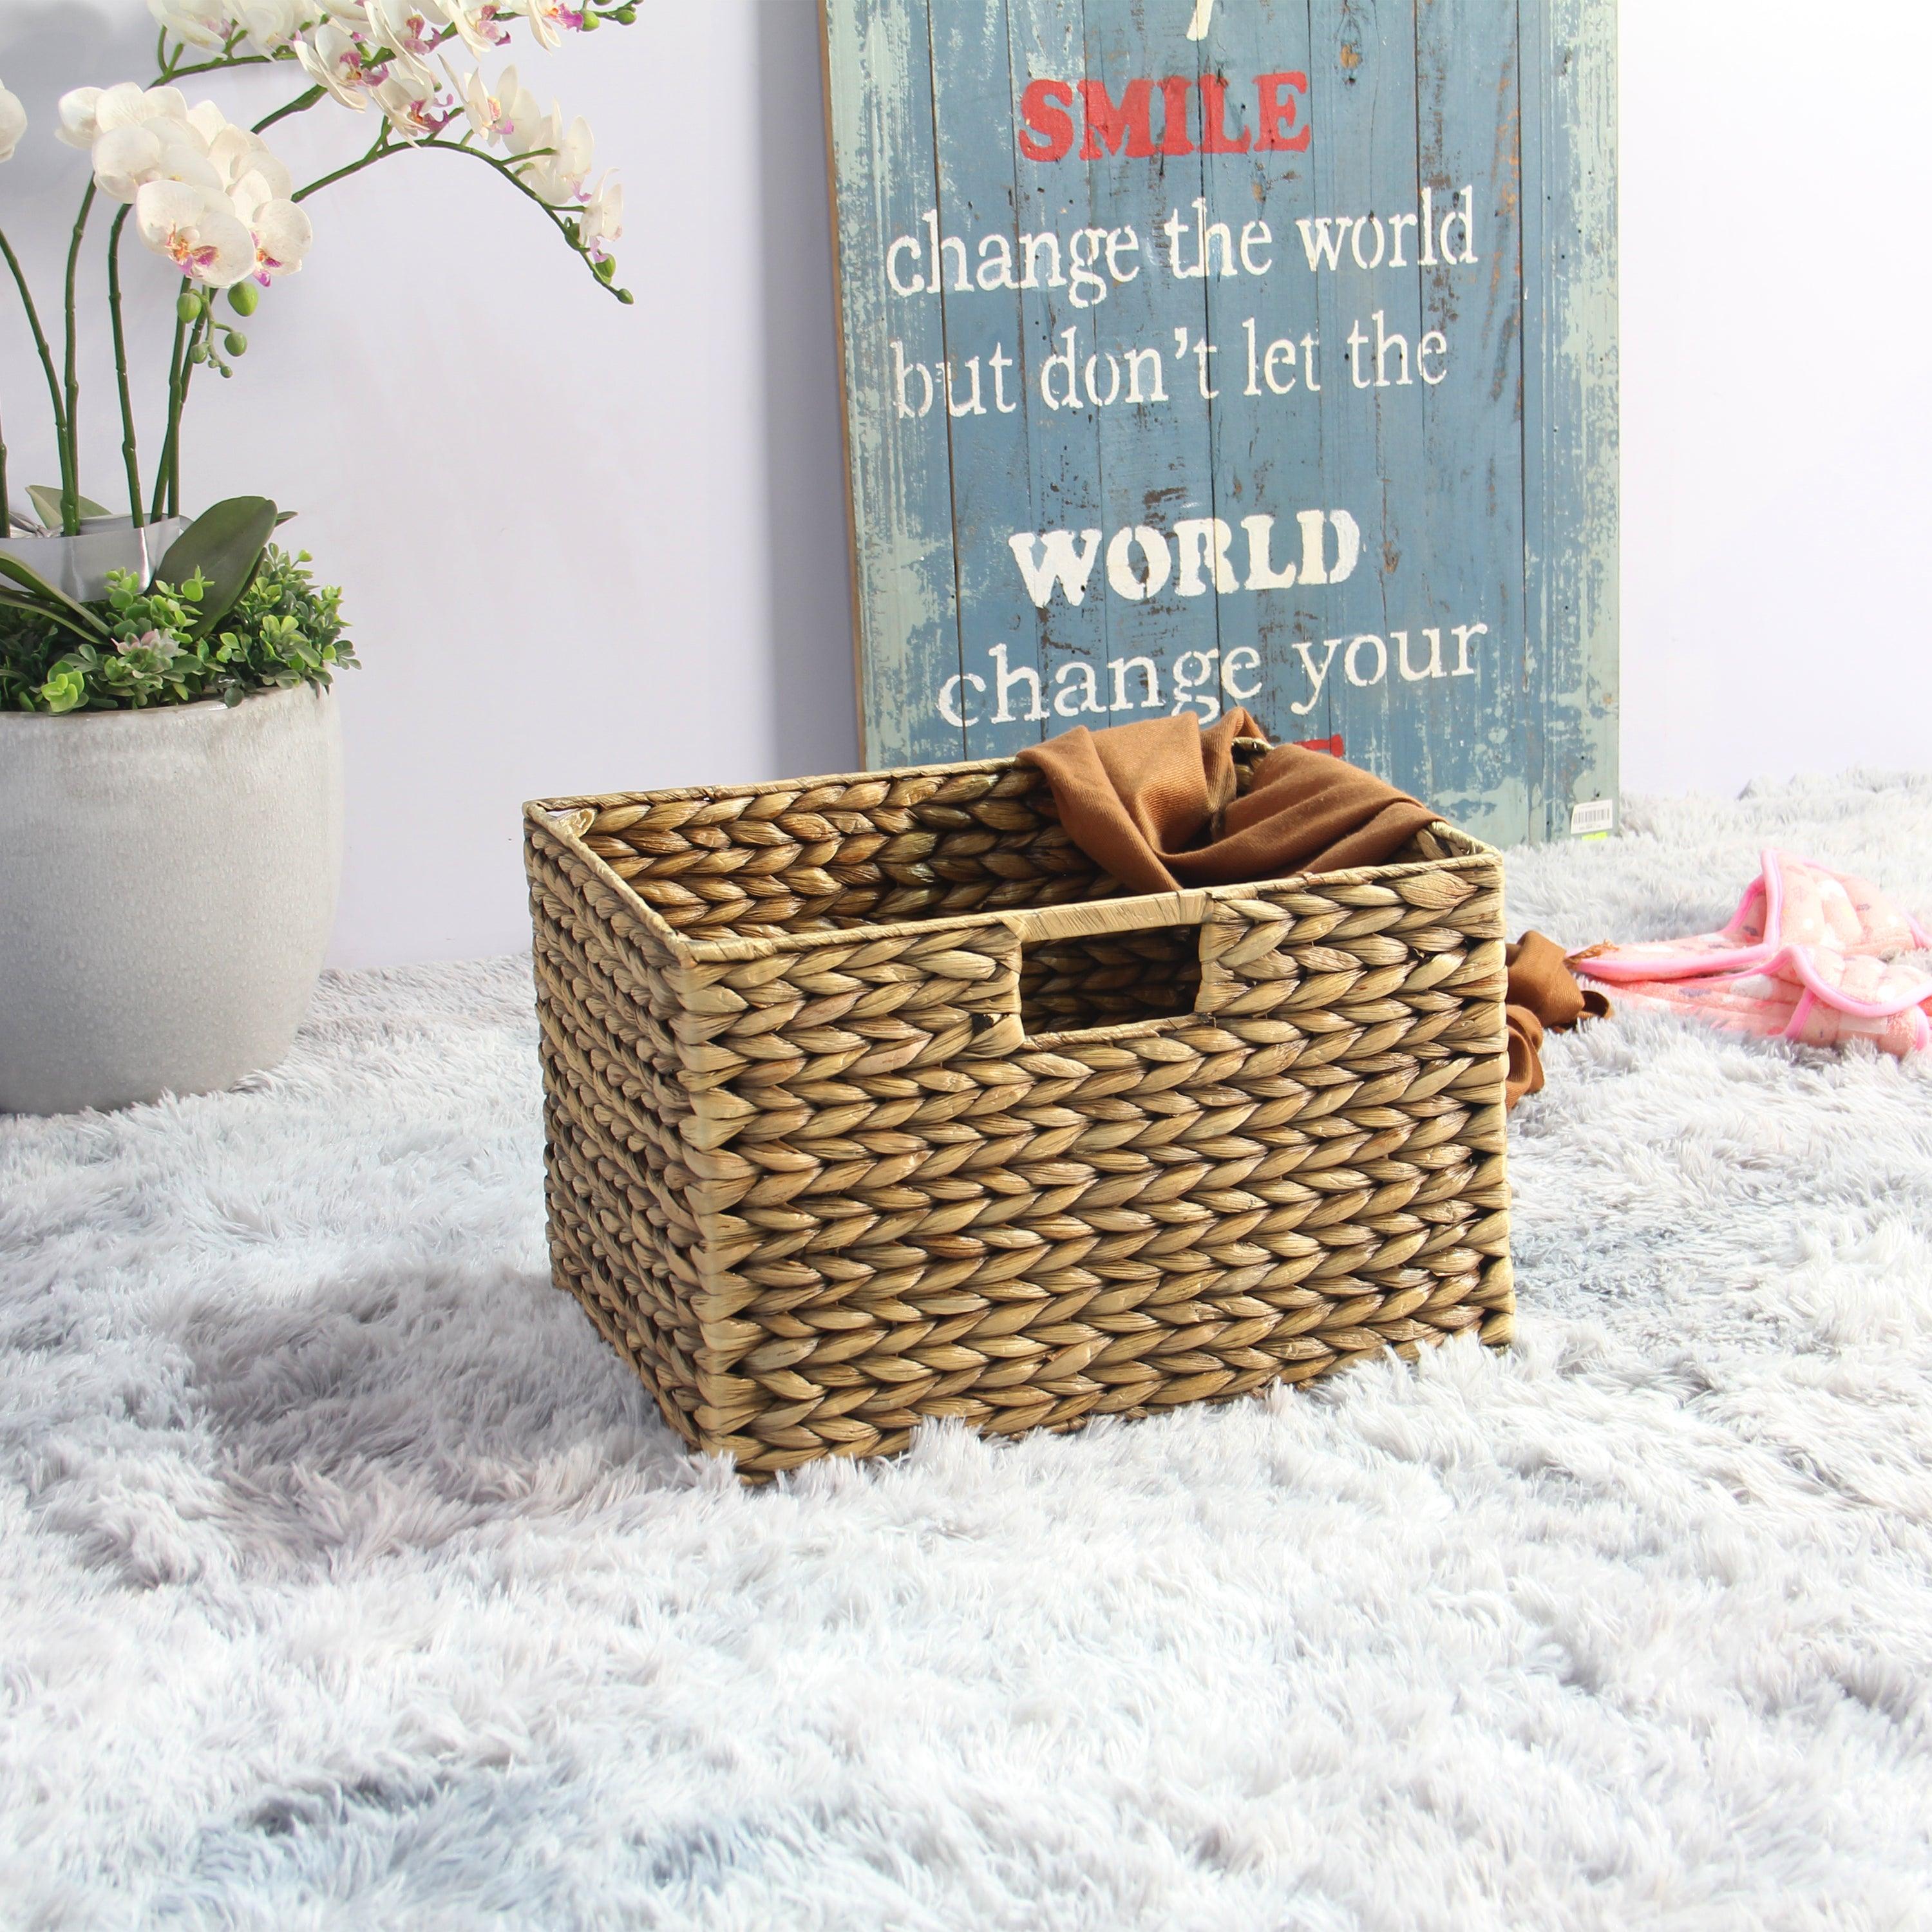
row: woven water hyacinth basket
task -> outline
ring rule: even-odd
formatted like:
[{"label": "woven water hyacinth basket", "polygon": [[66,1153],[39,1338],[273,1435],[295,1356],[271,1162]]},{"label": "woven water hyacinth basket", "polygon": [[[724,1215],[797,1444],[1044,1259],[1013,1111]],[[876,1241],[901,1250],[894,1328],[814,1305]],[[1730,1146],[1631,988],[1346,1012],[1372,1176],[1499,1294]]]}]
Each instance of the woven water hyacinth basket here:
[{"label": "woven water hyacinth basket", "polygon": [[[1480,842],[1438,824],[1387,866],[1175,895],[1124,897],[1064,833],[1044,780],[1032,768],[998,761],[757,785],[539,802],[525,812],[546,1100],[549,1226],[554,1274],[647,1384],[680,1436],[759,1478],[822,1455],[894,1453],[922,1418],[952,1416],[1002,1434],[1238,1395],[1472,1329],[1493,1343],[1510,1336],[1500,860]],[[1243,783],[1262,746],[1240,746]]]}]

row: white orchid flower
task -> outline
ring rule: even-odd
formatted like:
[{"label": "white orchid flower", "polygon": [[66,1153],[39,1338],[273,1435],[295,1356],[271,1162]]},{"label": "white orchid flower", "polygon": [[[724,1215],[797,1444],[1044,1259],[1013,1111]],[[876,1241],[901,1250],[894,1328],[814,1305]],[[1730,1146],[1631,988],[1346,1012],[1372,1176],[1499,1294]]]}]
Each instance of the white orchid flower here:
[{"label": "white orchid flower", "polygon": [[562,43],[562,29],[554,16],[558,10],[545,0],[512,0],[516,10],[527,19],[533,40],[546,51],[555,50]]},{"label": "white orchid flower", "polygon": [[551,152],[538,156],[524,172],[524,179],[548,204],[560,206],[582,200],[586,196],[584,184],[593,166],[594,142],[588,124],[580,116],[562,132],[560,110],[554,108],[543,124],[548,139],[532,144],[549,148]]},{"label": "white orchid flower", "polygon": [[454,116],[454,104],[447,95],[440,94],[434,79],[424,82],[400,72],[393,74],[374,91],[374,98],[396,134],[411,142],[435,135]]},{"label": "white orchid flower", "polygon": [[[554,148],[561,137],[561,122],[555,108],[550,115],[537,116],[519,114],[504,136],[505,151],[514,158],[532,154],[532,150]],[[545,156],[536,156],[526,165],[532,169]]]},{"label": "white orchid flower", "polygon": [[454,29],[472,55],[481,56],[509,41],[510,32],[500,22],[507,7],[494,0],[420,0],[424,8]]},{"label": "white orchid flower", "polygon": [[320,12],[326,20],[340,23],[353,32],[359,32],[367,28],[370,23],[368,10],[362,0],[320,0]]},{"label": "white orchid flower", "polygon": [[149,12],[164,32],[185,42],[200,47],[219,48],[232,32],[236,24],[231,8],[218,0],[148,0]]},{"label": "white orchid flower", "polygon": [[57,104],[58,124],[55,138],[72,148],[90,149],[98,134],[98,110],[104,91],[97,86],[85,86],[62,94]]},{"label": "white orchid flower", "polygon": [[297,58],[310,78],[340,103],[358,112],[366,107],[368,95],[387,76],[386,68],[364,66],[363,44],[334,25],[326,22],[293,44]]},{"label": "white orchid flower", "polygon": [[621,182],[608,172],[596,189],[587,196],[578,220],[578,243],[594,260],[606,260],[622,233],[622,192]]},{"label": "white orchid flower", "polygon": [[429,70],[406,44],[410,36],[399,18],[409,10],[403,5],[388,6],[383,0],[364,0],[364,9],[368,17],[368,28],[356,38],[365,39],[384,55],[385,80],[399,70],[412,78],[426,78]]},{"label": "white orchid flower", "polygon": [[542,116],[535,96],[520,82],[514,65],[505,68],[493,86],[484,82],[480,70],[473,72],[458,83],[453,72],[450,77],[460,94],[464,112],[474,132],[482,140],[502,145],[513,152],[542,144],[533,135],[517,146],[518,129],[541,130]]},{"label": "white orchid flower", "polygon": [[546,50],[553,50],[560,45],[564,32],[583,31],[586,13],[582,0],[514,0],[516,7],[529,20],[532,36]]},{"label": "white orchid flower", "polygon": [[[500,92],[493,92],[478,69],[460,76],[445,59],[446,70],[473,134],[486,142],[494,141],[497,136],[504,114]],[[514,69],[507,69],[506,74],[514,74]]]},{"label": "white orchid flower", "polygon": [[100,192],[116,201],[132,204],[142,188],[152,182],[175,182],[218,195],[225,190],[220,173],[209,160],[195,132],[183,124],[158,118],[146,122],[109,129],[94,144],[92,158],[95,182]]},{"label": "white orchid flower", "polygon": [[0,84],[0,164],[10,159],[28,124],[24,107],[17,97]]},{"label": "white orchid flower", "polygon": [[[67,124],[66,103],[92,94],[84,114],[76,113],[76,136],[70,140],[70,145],[91,146],[100,134],[155,121],[187,123],[187,101],[178,89],[168,86],[143,89],[136,82],[122,82],[103,90],[82,89],[63,98],[63,123]],[[77,138],[78,128],[84,125],[92,130],[85,142]]]},{"label": "white orchid flower", "polygon": [[236,11],[251,43],[260,52],[272,54],[291,43],[297,34],[320,16],[320,6],[307,4],[305,0],[239,0]]},{"label": "white orchid flower", "polygon": [[395,56],[395,62],[412,80],[433,89],[436,76],[428,60],[439,44],[442,22],[432,20],[419,0],[365,0],[372,32]]},{"label": "white orchid flower", "polygon": [[[580,115],[574,119],[556,146],[556,152],[549,162],[551,170],[570,182],[572,198],[581,198],[584,183],[592,170],[594,154],[594,139],[587,122]],[[553,119],[561,117],[554,111]]]},{"label": "white orchid flower", "polygon": [[254,257],[252,272],[261,283],[298,272],[313,242],[312,226],[307,214],[262,174],[250,172],[237,184],[231,197],[236,215],[250,235]]},{"label": "white orchid flower", "polygon": [[130,81],[111,86],[103,96],[96,118],[103,131],[119,126],[158,119],[186,123],[190,116],[185,98],[179,89],[169,85],[144,88]]},{"label": "white orchid flower", "polygon": [[89,86],[72,90],[61,97],[57,110],[59,122],[56,137],[68,146],[82,149],[90,149],[102,133],[151,119],[186,120],[187,110],[184,98],[172,86],[144,89],[136,82],[124,82],[106,88]]},{"label": "white orchid flower", "polygon": [[186,125],[199,139],[203,153],[207,152],[217,136],[231,124],[214,102],[204,100],[188,112],[184,118]]},{"label": "white orchid flower", "polygon": [[242,125],[226,123],[208,144],[208,158],[219,174],[224,188],[232,193],[244,176],[260,175],[275,199],[287,199],[294,191],[291,171],[272,152],[262,137]]},{"label": "white orchid flower", "polygon": [[134,200],[135,220],[144,242],[157,254],[171,261],[182,275],[202,286],[218,289],[229,286],[247,276],[254,267],[256,247],[248,229],[236,214],[227,197],[182,182],[156,179],[142,186]]}]

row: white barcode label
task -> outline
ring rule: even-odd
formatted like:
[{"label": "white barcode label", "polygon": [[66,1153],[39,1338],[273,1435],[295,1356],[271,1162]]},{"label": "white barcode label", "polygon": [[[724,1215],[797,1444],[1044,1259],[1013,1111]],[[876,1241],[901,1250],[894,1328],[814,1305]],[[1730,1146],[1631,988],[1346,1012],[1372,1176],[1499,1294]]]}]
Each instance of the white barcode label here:
[{"label": "white barcode label", "polygon": [[1616,804],[1613,800],[1601,799],[1576,802],[1573,806],[1570,828],[1571,836],[1582,836],[1607,833],[1614,829]]}]

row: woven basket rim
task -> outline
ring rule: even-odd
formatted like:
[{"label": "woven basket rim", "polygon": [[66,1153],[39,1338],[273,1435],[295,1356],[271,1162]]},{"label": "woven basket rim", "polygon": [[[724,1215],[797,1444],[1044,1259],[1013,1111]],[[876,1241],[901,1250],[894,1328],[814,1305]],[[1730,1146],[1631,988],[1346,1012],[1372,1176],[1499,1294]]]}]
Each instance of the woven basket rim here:
[{"label": "woven basket rim", "polygon": [[[880,939],[1006,926],[1024,932],[1042,911],[1064,914],[1069,908],[1005,908],[780,934],[693,939],[672,926],[584,840],[590,818],[606,808],[760,796],[774,791],[1010,770],[1019,760],[1010,757],[716,786],[699,786],[536,799],[524,802],[524,818],[570,850],[682,965],[723,964]],[[1471,869],[1499,856],[1494,848],[1445,818],[1437,818],[1428,828],[1467,842],[1469,851],[1450,858],[1418,858],[1318,873],[1303,872],[1172,893],[1127,894],[1082,903],[1089,934],[1136,930],[1200,920],[1210,904],[1244,899],[1258,891],[1379,883],[1418,873]],[[1265,740],[1242,739],[1238,746],[1273,750]]]}]

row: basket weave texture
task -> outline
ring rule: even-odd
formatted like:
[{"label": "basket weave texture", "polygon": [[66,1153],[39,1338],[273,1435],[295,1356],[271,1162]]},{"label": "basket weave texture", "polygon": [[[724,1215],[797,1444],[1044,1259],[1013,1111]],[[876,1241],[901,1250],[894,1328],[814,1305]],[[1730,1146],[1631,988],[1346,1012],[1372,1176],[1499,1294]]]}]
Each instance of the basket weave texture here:
[{"label": "basket weave texture", "polygon": [[[775,784],[536,802],[525,811],[546,1103],[548,1222],[554,1274],[641,1376],[682,1438],[758,1478],[820,1456],[892,1454],[922,1418],[951,1416],[1000,1434],[1232,1396],[1468,1330],[1505,1342],[1513,1315],[1505,1170],[1501,860],[1488,847],[1441,824],[1388,866],[1174,895],[1126,897],[1067,838],[1036,772],[997,761]],[[1242,782],[1263,747],[1241,746]]]}]

